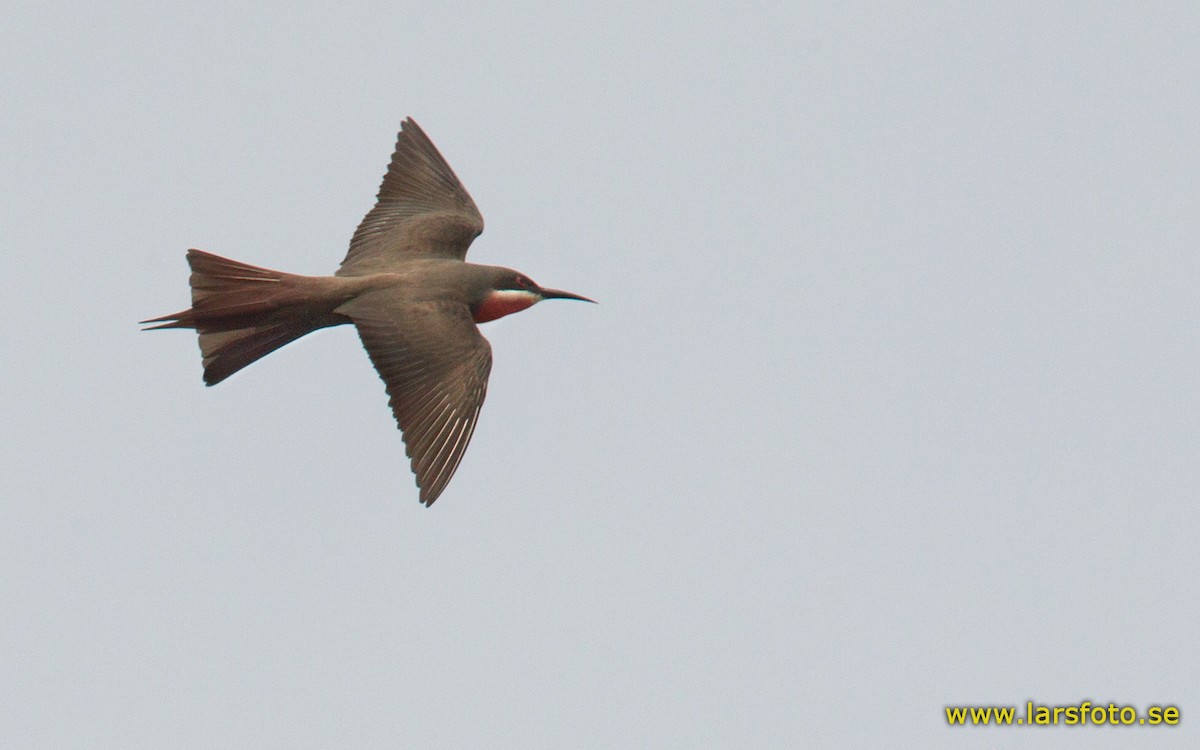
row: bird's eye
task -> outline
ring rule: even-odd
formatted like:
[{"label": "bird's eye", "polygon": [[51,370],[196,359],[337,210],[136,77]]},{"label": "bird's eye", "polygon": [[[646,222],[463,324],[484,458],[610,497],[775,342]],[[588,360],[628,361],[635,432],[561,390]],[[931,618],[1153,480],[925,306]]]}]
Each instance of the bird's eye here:
[{"label": "bird's eye", "polygon": [[526,277],[522,276],[518,276],[516,279],[516,285],[520,288],[525,289],[530,288],[532,284],[531,280]]}]

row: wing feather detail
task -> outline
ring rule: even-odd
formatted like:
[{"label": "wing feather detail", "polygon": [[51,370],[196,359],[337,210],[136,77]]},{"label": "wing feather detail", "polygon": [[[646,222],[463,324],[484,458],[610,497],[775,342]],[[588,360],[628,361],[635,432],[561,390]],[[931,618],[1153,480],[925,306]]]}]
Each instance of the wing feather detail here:
[{"label": "wing feather detail", "polygon": [[337,273],[343,277],[391,271],[398,262],[417,257],[441,257],[463,260],[471,243],[483,230],[483,220],[473,200],[429,138],[410,117],[402,123],[395,150],[379,191],[376,204],[366,215],[352,237],[350,248]]},{"label": "wing feather detail", "polygon": [[338,309],[354,321],[362,341],[390,396],[389,403],[402,433],[422,503],[431,505],[446,487],[461,462],[471,438],[485,397],[492,360],[490,345],[478,330],[467,305],[451,302],[387,303],[359,298]]}]

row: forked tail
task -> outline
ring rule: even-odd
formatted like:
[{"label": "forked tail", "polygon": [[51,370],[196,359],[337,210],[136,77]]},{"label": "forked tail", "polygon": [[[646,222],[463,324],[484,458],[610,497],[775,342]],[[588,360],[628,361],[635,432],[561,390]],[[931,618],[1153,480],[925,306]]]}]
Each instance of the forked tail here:
[{"label": "forked tail", "polygon": [[189,310],[141,322],[159,324],[146,329],[191,328],[198,332],[203,361],[205,384],[212,386],[273,351],[319,328],[350,321],[331,312],[335,304],[322,297],[318,279],[279,272],[238,262],[191,248],[186,255],[191,269],[192,306]]}]

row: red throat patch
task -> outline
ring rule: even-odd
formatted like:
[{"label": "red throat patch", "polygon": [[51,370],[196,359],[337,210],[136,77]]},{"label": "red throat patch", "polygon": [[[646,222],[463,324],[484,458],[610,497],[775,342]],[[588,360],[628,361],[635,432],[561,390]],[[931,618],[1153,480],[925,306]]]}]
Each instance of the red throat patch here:
[{"label": "red throat patch", "polygon": [[517,290],[497,290],[489,293],[480,304],[473,309],[473,317],[476,323],[488,322],[528,308],[540,300],[540,296],[532,292]]}]

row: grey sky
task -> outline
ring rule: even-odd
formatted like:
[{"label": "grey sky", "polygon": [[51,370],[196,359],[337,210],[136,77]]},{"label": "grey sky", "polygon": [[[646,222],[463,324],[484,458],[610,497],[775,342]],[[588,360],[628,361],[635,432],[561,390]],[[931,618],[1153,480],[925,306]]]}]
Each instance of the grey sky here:
[{"label": "grey sky", "polygon": [[[25,748],[300,747],[1196,747],[1200,508],[1200,254],[1200,7],[1193,3],[833,3],[373,4],[321,10],[284,4],[49,3],[12,7],[0,32],[0,195],[4,453],[0,522],[0,746]],[[488,222],[469,259],[516,267],[540,283],[597,298],[599,306],[549,303],[483,328],[496,353],[488,400],[462,469],[432,509],[420,507],[382,386],[351,329],[320,332],[205,390],[194,335],[138,332],[135,321],[187,307],[187,247],[298,273],[332,273],[376,191],[403,115],[420,121],[468,188]],[[1032,701],[1180,705],[1185,719],[1175,728],[949,729],[943,706]]]}]

